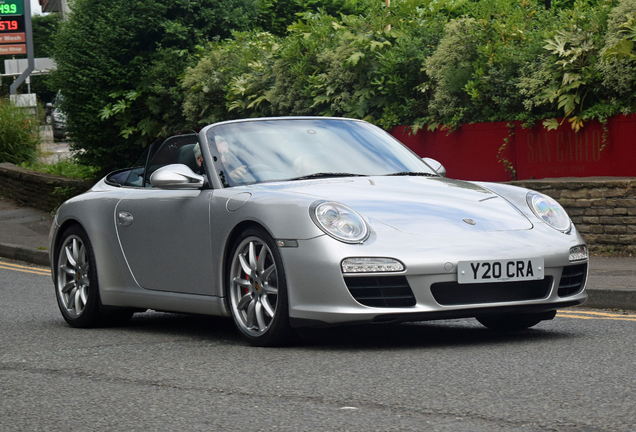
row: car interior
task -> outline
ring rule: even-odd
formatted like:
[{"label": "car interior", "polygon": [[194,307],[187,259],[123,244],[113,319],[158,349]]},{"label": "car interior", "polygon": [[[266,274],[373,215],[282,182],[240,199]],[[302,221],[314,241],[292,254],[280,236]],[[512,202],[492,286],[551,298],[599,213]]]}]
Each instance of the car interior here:
[{"label": "car interior", "polygon": [[154,143],[148,146],[133,168],[127,168],[115,171],[107,176],[106,181],[109,184],[114,186],[139,187],[152,187],[149,179],[152,173],[161,167],[173,164],[183,164],[187,166],[194,172],[200,171],[194,153],[194,149],[198,141],[197,134],[185,134],[171,137],[162,142],[158,140]]}]

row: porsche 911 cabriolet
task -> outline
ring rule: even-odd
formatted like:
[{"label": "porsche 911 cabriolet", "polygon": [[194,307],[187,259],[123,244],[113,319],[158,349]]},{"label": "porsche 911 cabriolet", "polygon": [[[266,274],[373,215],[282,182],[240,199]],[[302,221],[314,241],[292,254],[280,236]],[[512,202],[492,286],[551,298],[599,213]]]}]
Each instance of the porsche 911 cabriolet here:
[{"label": "porsche 911 cabriolet", "polygon": [[68,200],[58,209],[51,231],[51,264],[57,301],[63,318],[73,327],[125,324],[135,312],[151,310],[232,317],[241,335],[253,345],[270,346],[290,343],[300,328],[464,318],[475,318],[491,330],[522,330],[554,317],[557,309],[584,303],[588,265],[588,248],[562,207],[554,199],[534,191],[505,184],[461,181],[446,178],[444,166],[432,159],[422,159],[384,131],[364,121],[339,118],[289,117],[240,120],[211,124],[197,133],[175,136],[151,146],[136,166],[112,172],[85,193]]}]

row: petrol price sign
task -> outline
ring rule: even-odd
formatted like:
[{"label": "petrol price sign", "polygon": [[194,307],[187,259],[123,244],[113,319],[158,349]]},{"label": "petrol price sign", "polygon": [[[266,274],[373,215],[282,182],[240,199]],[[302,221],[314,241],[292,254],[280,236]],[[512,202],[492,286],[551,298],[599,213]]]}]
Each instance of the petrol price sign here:
[{"label": "petrol price sign", "polygon": [[17,16],[13,17],[9,16],[0,16],[0,33],[4,33],[25,32],[25,20],[24,16]]},{"label": "petrol price sign", "polygon": [[24,4],[23,0],[0,0],[0,16],[13,15],[24,15]]},{"label": "petrol price sign", "polygon": [[0,0],[0,56],[9,55],[14,55],[27,54],[24,11],[25,9],[24,0]]}]

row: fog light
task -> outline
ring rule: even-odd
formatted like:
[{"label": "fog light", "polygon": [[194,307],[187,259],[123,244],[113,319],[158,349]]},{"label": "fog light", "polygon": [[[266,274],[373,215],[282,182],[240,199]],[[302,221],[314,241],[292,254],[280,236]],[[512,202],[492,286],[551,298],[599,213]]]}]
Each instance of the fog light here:
[{"label": "fog light", "polygon": [[385,258],[347,258],[342,261],[342,273],[362,273],[385,272],[396,272],[403,271],[405,268],[403,264],[395,259]]},{"label": "fog light", "polygon": [[588,250],[586,245],[580,245],[578,246],[572,247],[569,252],[569,260],[572,261],[576,261],[581,260],[588,259]]}]

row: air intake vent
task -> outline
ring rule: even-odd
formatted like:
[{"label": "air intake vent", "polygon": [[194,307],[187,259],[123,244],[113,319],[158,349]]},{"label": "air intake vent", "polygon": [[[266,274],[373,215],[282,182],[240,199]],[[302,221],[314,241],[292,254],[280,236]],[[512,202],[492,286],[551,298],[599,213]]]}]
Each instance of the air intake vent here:
[{"label": "air intake vent", "polygon": [[345,277],[344,280],[352,296],[360,303],[367,306],[376,307],[407,307],[416,305],[415,298],[406,278],[403,276],[357,276],[353,277]]},{"label": "air intake vent", "polygon": [[450,282],[436,283],[431,286],[431,291],[436,301],[441,305],[461,305],[491,303],[533,300],[547,298],[552,285],[553,277],[547,277],[542,280],[524,281],[490,283],[468,284],[460,284],[456,282]]},{"label": "air intake vent", "polygon": [[565,267],[564,266],[558,289],[558,297],[567,297],[579,293],[584,288],[587,272],[587,263]]}]

